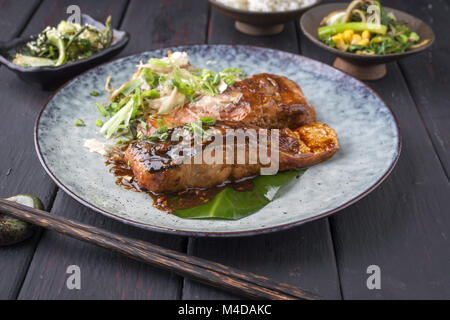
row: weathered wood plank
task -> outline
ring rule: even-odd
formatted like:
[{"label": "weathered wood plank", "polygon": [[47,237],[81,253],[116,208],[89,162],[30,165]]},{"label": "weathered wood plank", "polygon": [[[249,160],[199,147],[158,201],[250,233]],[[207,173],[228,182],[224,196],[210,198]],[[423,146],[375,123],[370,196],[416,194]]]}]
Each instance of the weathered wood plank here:
[{"label": "weathered wood plank", "polygon": [[[10,84],[11,73],[5,68],[0,68],[0,81],[2,85],[0,89],[0,107],[2,111],[0,119],[0,147],[3,151],[0,160],[0,197],[6,197],[25,192],[32,192],[41,198],[46,206],[50,205],[55,188],[53,184],[47,179],[43,179],[43,172],[39,170],[33,170],[34,154],[32,136],[32,130],[34,119],[32,109],[26,108],[19,110],[13,97],[24,93]],[[34,251],[38,238],[38,233],[34,238],[17,245],[0,249],[0,295],[0,299],[12,299],[16,297]],[[41,1],[34,1],[22,0],[18,1],[2,0],[0,4],[0,41],[6,41],[18,36]]]},{"label": "weathered wood plank", "polygon": [[[267,235],[235,239],[190,239],[188,249],[189,253],[200,257],[209,259],[267,276],[275,280],[299,286],[304,289],[331,299],[340,299],[339,283],[331,236],[327,218],[292,230]],[[288,24],[281,35],[268,37],[252,37],[243,35],[234,29],[233,22],[212,10],[209,38],[209,43],[249,44],[259,46],[265,46],[292,52],[298,53],[298,42],[294,23]],[[191,281],[186,279],[183,291],[183,299],[232,299],[236,297]]]},{"label": "weathered wood plank", "polygon": [[[448,214],[450,186],[431,142],[397,63],[388,65],[388,74],[386,78],[369,83],[387,102],[393,109],[399,120],[403,138],[403,152],[397,167],[389,178],[373,193],[353,206],[330,218],[343,295],[345,299],[411,299],[450,298],[450,278],[447,273],[450,268],[450,259],[448,254],[449,240],[450,218]],[[301,35],[302,52],[306,55],[331,64],[334,57],[311,43],[305,36]],[[368,276],[365,271],[369,265],[378,265],[381,269],[381,290],[368,290],[366,283]],[[422,83],[435,95],[440,91],[434,91],[432,83]],[[416,74],[417,79],[422,75]],[[391,5],[396,6],[394,0]]]},{"label": "weathered wood plank", "polygon": [[[21,299],[37,298],[46,299],[86,299],[90,298],[125,299],[177,299],[181,294],[182,279],[171,273],[158,270],[108,251],[70,239],[52,232],[45,232],[37,249],[19,297]],[[157,46],[167,46],[175,44],[181,44],[185,41],[201,42],[204,38],[206,27],[206,7],[203,2],[178,0],[180,1],[167,1],[161,6],[149,1],[130,1],[120,29],[128,30],[132,37],[124,55],[153,49]],[[63,192],[59,192],[54,204],[52,212],[109,230],[178,250],[186,250],[186,238],[148,232],[127,226],[104,217],[78,204]],[[70,265],[77,265],[81,268],[82,278],[82,290],[68,290],[64,284],[67,278],[66,269]],[[190,20],[190,24],[179,19],[181,24],[172,30],[166,29],[174,17],[183,16],[186,10],[193,10],[201,16],[204,9],[204,19]],[[178,38],[176,31],[181,28],[190,36]],[[157,44],[150,34],[165,36]],[[106,2],[94,2],[101,8]],[[159,21],[154,27],[150,28],[155,20]],[[95,4],[91,1],[86,6]],[[190,6],[185,6],[190,1]]]},{"label": "weathered wood plank", "polygon": [[[176,299],[180,294],[181,279],[171,273],[159,270],[142,263],[132,260],[110,250],[102,249],[54,232],[45,231],[38,246],[18,299],[163,299]],[[61,216],[92,225],[127,236],[155,243],[163,243],[166,248],[179,249],[182,243],[179,237],[165,237],[121,224],[109,219],[104,218],[78,203],[60,190],[54,204],[52,212]],[[66,281],[69,276],[66,272],[70,265],[75,265],[79,267],[81,272],[81,290],[69,290],[66,285]]]},{"label": "weathered wood plank", "polygon": [[36,9],[40,3],[40,0],[0,0],[0,41],[6,41],[11,39],[19,35],[25,24],[29,19]]},{"label": "weathered wood plank", "polygon": [[[190,239],[188,253],[200,257],[212,260],[269,277],[274,280],[290,284],[320,295],[329,299],[339,299],[339,285],[335,263],[336,263],[332,250],[332,244],[328,227],[327,220],[314,222],[306,226],[282,232],[260,236],[228,239]],[[186,279],[183,291],[183,299],[233,299],[240,298]]]},{"label": "weathered wood plank", "polygon": [[234,28],[234,22],[216,11],[215,9],[211,9],[211,14],[208,32],[208,43],[215,44],[235,44],[268,47],[294,53],[299,53],[299,45],[296,34],[296,29],[294,23],[286,24],[284,30],[279,35],[257,37],[245,35]]},{"label": "weathered wood plank", "polygon": [[190,0],[165,0],[163,1],[132,1],[128,9],[128,12],[123,23],[123,28],[129,31],[133,31],[129,46],[120,54],[124,56],[139,53],[153,49],[180,45],[205,43],[206,33],[206,26],[208,18],[208,6],[206,1]]},{"label": "weathered wood plank", "polygon": [[448,18],[450,11],[450,3],[444,0],[432,1],[428,1],[422,0],[418,1],[412,6],[405,0],[397,1],[389,0],[386,4],[403,8],[424,21],[431,26],[436,34],[437,39],[435,45],[430,50],[425,53],[405,59],[400,62],[400,67],[406,78],[408,86],[415,101],[420,114],[429,133],[448,177],[450,176],[450,110],[449,106],[450,96],[450,57],[450,22]]}]

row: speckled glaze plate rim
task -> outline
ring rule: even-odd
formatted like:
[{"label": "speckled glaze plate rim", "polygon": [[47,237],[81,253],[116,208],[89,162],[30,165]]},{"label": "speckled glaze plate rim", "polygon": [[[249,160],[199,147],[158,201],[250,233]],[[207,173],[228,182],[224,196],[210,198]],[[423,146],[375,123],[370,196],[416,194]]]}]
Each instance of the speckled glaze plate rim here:
[{"label": "speckled glaze plate rim", "polygon": [[[261,228],[245,231],[214,232],[179,230],[170,228],[152,225],[125,218],[97,207],[84,199],[73,192],[55,176],[48,166],[41,151],[38,134],[40,119],[49,103],[58,93],[81,76],[101,66],[108,64],[127,57],[117,58],[90,69],[70,80],[63,85],[52,94],[41,109],[35,123],[34,134],[35,149],[39,159],[46,172],[58,186],[74,199],[85,206],[107,217],[141,229],[169,234],[196,237],[242,237],[258,235],[286,230],[295,227],[330,216],[348,207],[362,199],[368,195],[384,182],[392,172],[398,162],[402,148],[402,138],[398,120],[390,106],[386,102],[376,91],[363,82],[333,67],[316,60],[304,56],[273,49],[247,45],[225,45],[219,44],[213,45],[202,44],[195,45],[172,47],[159,50],[168,50],[185,49],[189,47],[201,47],[228,46],[233,48],[240,47],[244,49],[257,50],[264,50],[269,52],[278,53],[289,54],[306,59],[333,69],[345,77],[351,78],[364,86],[378,98],[388,110],[394,121],[398,139],[396,155],[386,172],[373,184],[358,195],[345,203],[335,208],[312,217],[300,219],[296,221],[275,226]],[[143,53],[133,55],[133,56],[143,54]]]}]

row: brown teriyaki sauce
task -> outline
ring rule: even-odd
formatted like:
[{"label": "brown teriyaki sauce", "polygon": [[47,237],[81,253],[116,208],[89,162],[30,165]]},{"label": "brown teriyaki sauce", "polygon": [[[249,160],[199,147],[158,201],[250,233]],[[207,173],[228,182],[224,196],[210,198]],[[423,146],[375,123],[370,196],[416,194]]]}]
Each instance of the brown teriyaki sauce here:
[{"label": "brown teriyaki sauce", "polygon": [[235,182],[227,182],[214,187],[202,189],[193,188],[173,193],[157,194],[140,187],[134,179],[133,173],[130,167],[124,159],[123,156],[129,144],[126,144],[121,146],[119,151],[112,154],[105,163],[110,167],[109,171],[116,176],[116,184],[123,187],[128,190],[147,193],[153,200],[153,206],[158,209],[170,213],[179,210],[187,209],[199,206],[207,203],[213,199],[216,195],[228,186],[232,186],[235,190],[243,192],[253,190],[253,181],[254,177],[245,179]]}]

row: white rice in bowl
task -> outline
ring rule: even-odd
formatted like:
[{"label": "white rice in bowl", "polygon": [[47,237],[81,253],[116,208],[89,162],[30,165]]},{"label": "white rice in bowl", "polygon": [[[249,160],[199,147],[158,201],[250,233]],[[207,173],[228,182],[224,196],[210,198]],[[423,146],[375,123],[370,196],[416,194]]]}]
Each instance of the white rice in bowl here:
[{"label": "white rice in bowl", "polygon": [[308,6],[316,2],[316,0],[216,0],[219,2],[227,6],[237,9],[245,10],[249,11],[266,12],[288,11],[293,10],[299,9],[303,7]]}]

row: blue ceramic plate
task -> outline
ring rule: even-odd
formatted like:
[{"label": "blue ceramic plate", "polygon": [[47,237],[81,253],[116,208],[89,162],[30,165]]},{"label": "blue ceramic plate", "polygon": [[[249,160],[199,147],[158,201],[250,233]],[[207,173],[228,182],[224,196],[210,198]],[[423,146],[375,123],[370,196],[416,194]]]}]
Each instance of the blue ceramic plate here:
[{"label": "blue ceramic plate", "polygon": [[[258,47],[217,45],[201,45],[163,49],[124,58],[98,67],[78,77],[58,91],[42,109],[35,128],[35,139],[38,155],[45,169],[58,185],[78,201],[100,213],[129,224],[151,230],[194,236],[237,236],[257,234],[285,229],[332,214],[359,200],[377,187],[393,169],[400,154],[401,138],[395,117],[390,109],[376,93],[359,81],[327,65],[298,55]],[[316,109],[319,121],[326,123],[336,130],[340,140],[341,150],[330,161],[311,168],[300,178],[289,183],[280,197],[255,214],[237,221],[199,220],[182,219],[158,210],[152,206],[152,200],[147,194],[128,191],[116,185],[115,178],[108,170],[101,156],[87,151],[83,146],[85,140],[95,138],[102,141],[94,122],[100,117],[94,103],[105,101],[107,93],[95,98],[89,95],[94,90],[103,92],[107,75],[113,75],[112,86],[117,88],[133,74],[140,60],[165,56],[168,50],[188,52],[194,65],[220,70],[230,66],[243,68],[248,75],[265,72],[283,75],[297,82],[303,89],[306,96]],[[87,123],[86,127],[74,126],[76,118],[81,118]]]}]

